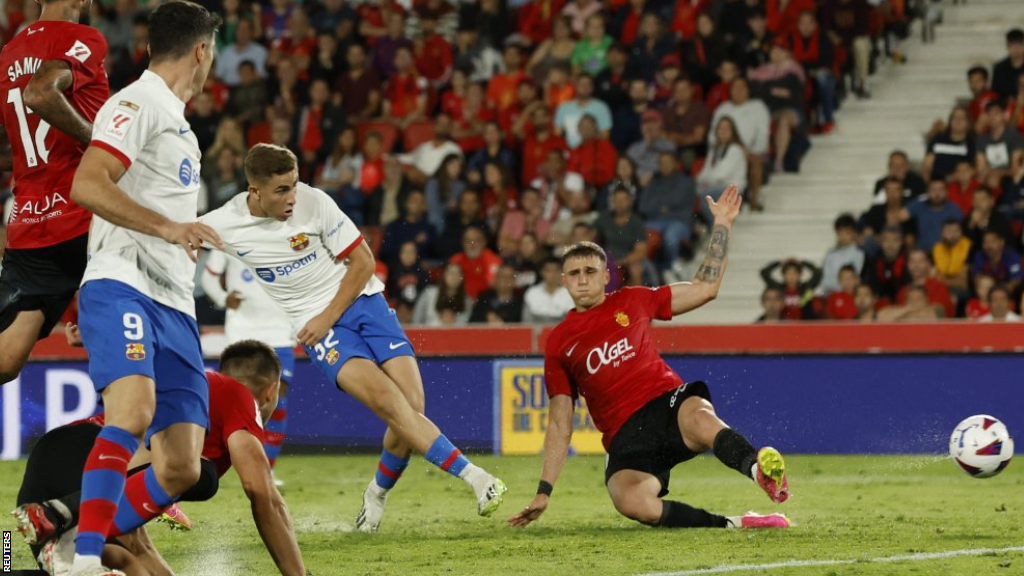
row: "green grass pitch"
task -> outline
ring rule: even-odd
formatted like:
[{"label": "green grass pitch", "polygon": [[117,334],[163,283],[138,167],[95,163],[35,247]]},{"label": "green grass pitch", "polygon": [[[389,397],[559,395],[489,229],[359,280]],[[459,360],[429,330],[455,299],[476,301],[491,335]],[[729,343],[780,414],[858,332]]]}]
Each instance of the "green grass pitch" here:
[{"label": "green grass pitch", "polygon": [[[741,571],[737,574],[773,574],[798,576],[1024,574],[1024,552],[1012,551],[939,559],[919,559],[882,563],[868,561],[873,558],[968,549],[994,549],[1024,546],[1024,466],[1012,464],[997,478],[976,481],[959,471],[948,459],[916,456],[791,456],[788,460],[793,499],[780,506],[771,503],[754,484],[707,456],[675,468],[671,497],[720,513],[785,511],[797,525],[788,531],[690,530],[652,529],[624,519],[614,511],[603,487],[603,457],[571,457],[556,487],[551,507],[541,520],[524,530],[508,529],[505,519],[528,503],[535,489],[540,465],[539,457],[475,457],[474,461],[502,477],[510,488],[505,503],[493,519],[479,518],[470,488],[416,459],[391,496],[381,532],[373,536],[350,532],[376,459],[368,456],[285,456],[278,468],[308,568],[316,576],[429,576],[433,575],[540,576],[626,576],[657,572],[677,572],[740,564],[759,564],[797,560],[858,560],[854,563]],[[191,533],[171,533],[163,524],[149,527],[155,543],[180,576],[272,575],[277,573],[252,524],[248,503],[233,472],[227,473],[213,502],[184,505],[198,527]],[[0,502],[12,509],[24,462],[0,462]],[[31,567],[26,546],[15,546],[14,568]],[[0,523],[11,530],[12,519]]]}]

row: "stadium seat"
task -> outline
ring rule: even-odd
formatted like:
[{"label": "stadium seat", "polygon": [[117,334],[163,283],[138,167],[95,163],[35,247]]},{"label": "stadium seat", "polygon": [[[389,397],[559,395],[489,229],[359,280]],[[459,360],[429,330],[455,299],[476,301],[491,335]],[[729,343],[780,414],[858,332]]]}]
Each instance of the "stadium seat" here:
[{"label": "stadium seat", "polygon": [[414,150],[417,146],[434,138],[434,126],[432,121],[423,120],[414,122],[407,127],[403,134],[403,150],[407,152]]},{"label": "stadium seat", "polygon": [[393,149],[394,145],[398,138],[399,134],[398,128],[394,125],[388,122],[372,121],[363,123],[357,125],[357,135],[359,143],[365,141],[366,135],[372,131],[376,131],[381,135],[383,143],[383,150],[388,153]]}]

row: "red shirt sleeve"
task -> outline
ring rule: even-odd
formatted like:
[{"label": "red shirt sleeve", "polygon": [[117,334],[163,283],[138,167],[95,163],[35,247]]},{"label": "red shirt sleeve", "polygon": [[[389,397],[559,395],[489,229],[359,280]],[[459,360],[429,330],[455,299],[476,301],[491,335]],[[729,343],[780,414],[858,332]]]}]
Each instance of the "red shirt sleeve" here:
[{"label": "red shirt sleeve", "polygon": [[88,26],[80,25],[69,28],[70,33],[53,43],[50,48],[50,52],[43,60],[59,60],[69,63],[73,77],[72,92],[76,89],[104,72],[103,64],[107,54],[108,48],[106,40],[98,30]]},{"label": "red shirt sleeve", "polygon": [[221,414],[223,418],[221,431],[224,447],[232,434],[240,430],[246,430],[254,436],[262,443],[264,439],[264,434],[258,404],[249,390],[242,384],[231,378],[221,375],[222,380],[219,385],[224,388],[224,400],[221,404]]},{"label": "red shirt sleeve", "polygon": [[655,288],[636,288],[628,289],[633,297],[637,299],[648,313],[652,319],[663,320],[671,320],[673,316],[671,304],[672,300],[671,288],[668,285]]},{"label": "red shirt sleeve", "polygon": [[560,349],[561,338],[556,336],[557,332],[553,332],[546,345],[544,368],[546,389],[549,397],[553,397],[557,395],[568,395],[575,399],[578,398],[578,391],[571,381],[562,363],[562,357]]}]

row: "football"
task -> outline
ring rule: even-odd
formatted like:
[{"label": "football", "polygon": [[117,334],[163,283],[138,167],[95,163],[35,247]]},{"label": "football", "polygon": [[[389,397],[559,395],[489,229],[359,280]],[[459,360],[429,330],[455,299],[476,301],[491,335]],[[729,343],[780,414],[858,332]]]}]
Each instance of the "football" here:
[{"label": "football", "polygon": [[1014,444],[1007,428],[1000,420],[988,415],[974,415],[964,420],[957,425],[950,438],[949,449],[950,454],[960,468],[973,477],[978,478],[987,478],[997,475],[1008,465],[1014,453]]}]

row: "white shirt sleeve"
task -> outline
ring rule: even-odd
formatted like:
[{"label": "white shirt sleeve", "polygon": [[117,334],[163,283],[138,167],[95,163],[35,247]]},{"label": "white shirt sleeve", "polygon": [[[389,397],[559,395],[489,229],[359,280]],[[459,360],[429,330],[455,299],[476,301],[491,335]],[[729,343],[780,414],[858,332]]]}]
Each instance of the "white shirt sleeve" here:
[{"label": "white shirt sleeve", "polygon": [[153,136],[159,132],[159,122],[155,105],[139,103],[128,99],[134,96],[118,94],[102,106],[95,119],[91,145],[101,148],[114,155],[128,168]]},{"label": "white shirt sleeve", "polygon": [[318,189],[307,187],[309,191],[315,200],[317,213],[315,217],[324,246],[329,250],[335,259],[343,259],[364,240],[359,229],[326,193]]},{"label": "white shirt sleeve", "polygon": [[206,261],[203,273],[201,277],[201,284],[204,292],[218,308],[224,308],[226,305],[226,300],[228,293],[222,284],[222,280],[226,272],[227,262],[226,256],[222,252],[214,250],[210,252]]}]

